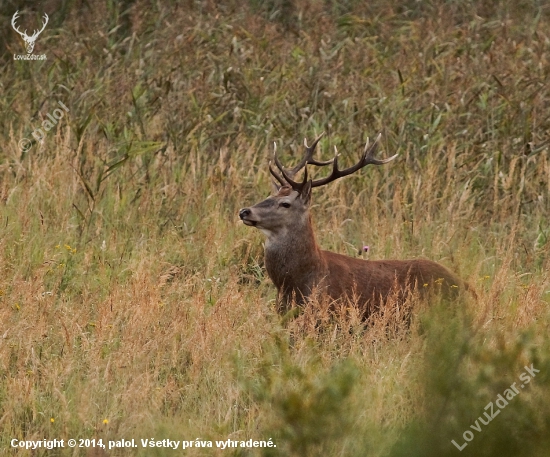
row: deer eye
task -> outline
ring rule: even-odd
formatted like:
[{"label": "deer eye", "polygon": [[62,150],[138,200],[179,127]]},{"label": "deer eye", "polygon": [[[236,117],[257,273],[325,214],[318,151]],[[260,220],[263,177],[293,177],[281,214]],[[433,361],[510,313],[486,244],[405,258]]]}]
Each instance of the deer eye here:
[{"label": "deer eye", "polygon": [[290,206],[290,203],[286,202],[283,202],[279,205],[282,206],[285,208],[290,208],[291,204]]}]

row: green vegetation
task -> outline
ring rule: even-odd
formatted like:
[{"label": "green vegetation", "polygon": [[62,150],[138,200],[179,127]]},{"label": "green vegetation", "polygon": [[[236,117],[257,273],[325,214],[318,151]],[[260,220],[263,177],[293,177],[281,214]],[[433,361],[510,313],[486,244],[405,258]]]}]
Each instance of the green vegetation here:
[{"label": "green vegetation", "polygon": [[[13,61],[13,54],[25,53],[20,37],[7,26],[1,31],[0,107],[0,453],[30,456],[30,451],[10,448],[10,440],[77,439],[273,440],[277,448],[117,449],[107,453],[99,449],[37,450],[35,456],[165,455],[300,456],[547,456],[550,450],[550,199],[550,9],[544,1],[403,1],[158,1],[90,2],[70,1],[46,2],[51,21],[37,41],[34,52],[47,54],[47,61]],[[314,193],[313,216],[319,243],[326,249],[355,256],[362,245],[370,245],[370,259],[424,257],[443,263],[469,282],[478,294],[453,305],[411,303],[414,318],[407,328],[391,309],[363,324],[352,308],[334,311],[313,304],[295,319],[283,323],[274,308],[275,291],[263,268],[262,234],[238,222],[237,209],[260,201],[271,191],[267,164],[275,140],[286,164],[301,156],[303,137],[312,138],[324,130],[317,156],[329,159],[337,146],[343,166],[357,160],[366,137],[382,132],[380,156],[401,155],[386,167],[371,167]],[[476,431],[469,427],[532,365],[539,371],[489,424]],[[70,110],[38,142],[32,134],[62,101]],[[43,11],[20,16],[30,31]],[[17,7],[0,6],[6,25]],[[450,441],[462,445],[468,429],[474,437],[461,452]],[[30,150],[21,150],[22,138],[30,139]]]}]

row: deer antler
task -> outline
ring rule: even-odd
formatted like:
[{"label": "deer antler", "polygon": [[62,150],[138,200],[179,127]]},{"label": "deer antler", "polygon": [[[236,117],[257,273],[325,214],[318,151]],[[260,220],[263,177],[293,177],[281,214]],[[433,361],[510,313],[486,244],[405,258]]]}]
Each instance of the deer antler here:
[{"label": "deer antler", "polygon": [[20,12],[16,11],[12,18],[11,24],[14,30],[18,33],[23,37],[26,37],[26,29],[25,32],[21,32],[17,26],[16,26],[15,22],[19,17],[19,13]]},{"label": "deer antler", "polygon": [[39,31],[35,30],[33,36],[33,38],[36,38],[45,28],[49,20],[48,14],[44,13],[43,21],[43,25],[41,29]]},{"label": "deer antler", "polygon": [[354,173],[360,169],[368,165],[383,165],[395,159],[399,155],[397,154],[386,159],[376,159],[374,155],[378,147],[378,143],[382,135],[379,133],[376,139],[371,146],[369,140],[367,140],[362,156],[359,162],[353,166],[350,167],[343,170],[339,170],[337,161],[338,155],[336,155],[333,161],[333,169],[330,175],[324,178],[312,182],[312,187],[319,187],[329,183],[337,179]]},{"label": "deer antler", "polygon": [[[368,165],[383,165],[395,159],[398,154],[386,159],[376,159],[374,155],[378,147],[378,143],[381,136],[380,133],[372,145],[367,141],[361,158],[357,164],[343,170],[338,169],[338,153],[332,160],[322,163],[325,165],[332,163],[333,167],[331,174],[326,177],[311,182],[311,187],[319,187],[327,184],[337,179],[354,173],[360,169]],[[275,154],[274,158],[277,167],[281,172],[285,180],[295,191],[300,192],[308,181],[306,168],[303,181],[300,183],[293,181],[291,176],[286,173],[283,167]],[[277,178],[280,183],[284,185],[282,179],[270,168],[271,173]],[[311,162],[306,162],[306,164]]]},{"label": "deer antler", "polygon": [[[306,154],[296,166],[286,170],[284,168],[278,159],[276,153],[276,145],[274,142],[274,161],[284,177],[282,177],[273,170],[270,163],[269,169],[271,173],[279,183],[283,186],[290,184],[291,187],[298,186],[301,188],[302,184],[294,182],[292,178],[303,168],[308,164],[319,166],[325,166],[333,163],[334,159],[326,161],[318,161],[312,157],[318,143],[324,135],[324,131],[316,138],[311,146],[308,146],[306,137],[304,140],[304,145],[306,149]],[[304,172],[307,176],[307,167]]]}]

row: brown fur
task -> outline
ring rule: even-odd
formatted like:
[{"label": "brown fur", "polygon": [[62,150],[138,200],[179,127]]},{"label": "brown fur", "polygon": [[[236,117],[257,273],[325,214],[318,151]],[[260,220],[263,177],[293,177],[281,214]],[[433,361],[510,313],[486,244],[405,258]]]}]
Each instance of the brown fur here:
[{"label": "brown fur", "polygon": [[403,260],[388,260],[372,261],[355,258],[320,249],[315,240],[311,224],[308,224],[303,232],[294,232],[288,240],[288,248],[282,249],[278,246],[266,247],[265,263],[268,274],[279,291],[282,308],[286,310],[294,299],[297,304],[304,304],[314,290],[327,294],[333,300],[344,298],[355,300],[363,311],[365,318],[372,311],[379,308],[391,295],[397,293],[400,298],[417,288],[423,296],[428,292],[440,292],[447,297],[455,297],[459,290],[468,286],[446,268],[435,262],[423,259]]},{"label": "brown fur", "polygon": [[435,262],[423,259],[370,261],[321,250],[316,241],[309,213],[311,187],[310,182],[298,191],[285,186],[280,189],[278,194],[263,201],[252,207],[242,209],[239,214],[245,224],[259,228],[267,237],[265,248],[265,264],[268,273],[278,290],[280,302],[284,311],[294,302],[304,304],[313,293],[321,293],[333,300],[348,299],[355,301],[360,307],[365,318],[382,305],[391,296],[396,294],[399,299],[416,290],[423,295],[434,291],[448,297],[456,297],[460,290],[468,289],[468,285],[458,278],[445,267]]}]

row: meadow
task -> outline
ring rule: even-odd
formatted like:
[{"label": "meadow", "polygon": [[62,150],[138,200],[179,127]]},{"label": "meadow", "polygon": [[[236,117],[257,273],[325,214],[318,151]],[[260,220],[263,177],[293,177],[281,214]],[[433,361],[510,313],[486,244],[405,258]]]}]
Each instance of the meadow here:
[{"label": "meadow", "polygon": [[[326,0],[172,1],[134,0],[97,2],[55,0],[44,2],[12,2],[1,5],[0,61],[0,454],[21,456],[371,456],[375,457],[508,456],[544,457],[550,450],[550,7],[545,1],[381,1]],[[312,214],[318,242],[326,250],[372,259],[427,258],[440,262],[469,282],[478,294],[453,303],[411,301],[412,323],[406,326],[392,306],[363,323],[352,307],[335,311],[313,302],[297,318],[284,321],[275,309],[276,292],[263,267],[263,234],[239,222],[238,209],[262,201],[271,191],[268,165],[275,141],[285,164],[293,164],[302,156],[304,136],[310,141],[324,131],[316,157],[329,160],[337,146],[343,166],[357,162],[366,139],[382,133],[379,157],[400,156],[384,167],[370,167],[313,192]],[[12,55],[25,53],[21,38],[7,25],[18,8],[29,31],[46,11],[51,20],[37,40],[34,52],[48,55],[44,61],[15,61]],[[31,451],[12,446],[12,440],[72,439],[136,440],[137,448],[66,447]],[[271,440],[277,447],[190,447],[184,451],[141,446],[141,439],[194,441]],[[488,421],[489,409],[515,382],[518,392]],[[45,124],[60,102],[68,108],[54,126]],[[367,244],[370,252],[357,254]]]}]

